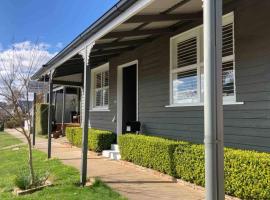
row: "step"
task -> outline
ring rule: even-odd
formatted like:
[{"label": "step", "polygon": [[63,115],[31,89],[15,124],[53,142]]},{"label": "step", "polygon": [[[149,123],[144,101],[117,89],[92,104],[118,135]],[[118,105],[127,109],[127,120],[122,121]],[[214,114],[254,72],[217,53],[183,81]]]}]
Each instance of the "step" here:
[{"label": "step", "polygon": [[117,144],[111,144],[111,150],[114,150],[119,151],[119,145]]},{"label": "step", "polygon": [[105,157],[109,158],[110,156],[110,152],[113,150],[103,150],[102,152],[102,156]]},{"label": "step", "polygon": [[102,156],[105,157],[106,157],[113,160],[120,160],[121,158],[120,152],[115,150],[106,150],[102,151]]},{"label": "step", "polygon": [[115,160],[120,160],[121,158],[121,156],[119,152],[111,152],[110,155],[110,159]]}]

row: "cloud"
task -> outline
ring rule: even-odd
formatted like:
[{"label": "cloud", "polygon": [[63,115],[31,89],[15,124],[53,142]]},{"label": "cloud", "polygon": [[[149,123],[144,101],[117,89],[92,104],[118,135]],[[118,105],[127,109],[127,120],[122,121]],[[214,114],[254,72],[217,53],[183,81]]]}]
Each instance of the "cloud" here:
[{"label": "cloud", "polygon": [[62,49],[64,45],[63,44],[62,42],[58,42],[55,47],[59,49]]},{"label": "cloud", "polygon": [[7,49],[0,51],[0,74],[5,77],[14,78],[22,77],[28,75],[32,75],[44,64],[54,56],[56,55],[56,53],[52,53],[48,51],[50,45],[42,42],[38,43],[34,43],[30,41],[24,41],[22,42],[14,43]]},{"label": "cloud", "polygon": [[3,46],[1,42],[0,45],[0,53],[3,49]]}]

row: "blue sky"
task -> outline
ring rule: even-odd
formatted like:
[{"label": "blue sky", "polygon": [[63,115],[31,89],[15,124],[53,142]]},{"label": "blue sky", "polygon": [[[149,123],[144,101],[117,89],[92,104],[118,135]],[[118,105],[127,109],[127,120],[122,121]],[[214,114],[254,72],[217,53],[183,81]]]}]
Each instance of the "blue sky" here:
[{"label": "blue sky", "polygon": [[117,2],[117,0],[0,0],[1,5],[0,8],[0,51],[8,48],[13,43],[17,43],[25,41],[31,41],[33,42],[37,40],[50,45],[49,51],[53,53],[59,51],[86,28],[103,14]]}]

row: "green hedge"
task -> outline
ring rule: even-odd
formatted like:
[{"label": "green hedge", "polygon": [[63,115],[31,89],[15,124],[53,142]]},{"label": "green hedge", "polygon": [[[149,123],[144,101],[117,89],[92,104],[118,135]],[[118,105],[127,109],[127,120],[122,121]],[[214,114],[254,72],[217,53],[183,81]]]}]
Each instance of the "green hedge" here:
[{"label": "green hedge", "polygon": [[[94,129],[92,129],[92,128],[88,130],[88,149],[96,152],[100,152],[104,150],[109,149],[111,148],[111,144],[115,143],[116,138],[115,134],[110,131]],[[66,130],[66,136],[67,138],[73,145],[78,146],[80,147],[82,143],[82,128],[76,127],[67,127]]]},{"label": "green hedge", "polygon": [[[48,133],[48,104],[36,104],[36,134],[45,135],[49,134]],[[54,107],[52,107],[53,113],[54,113]],[[54,114],[52,115],[54,116]]]},{"label": "green hedge", "polygon": [[121,157],[124,160],[130,161],[136,164],[146,167],[155,169],[161,172],[166,173],[173,176],[175,175],[175,167],[173,159],[173,154],[178,143],[178,142],[173,141],[161,138],[148,136],[128,134],[120,137],[119,142]]},{"label": "green hedge", "polygon": [[[119,142],[120,150],[122,159],[133,162],[139,165],[151,168],[174,176],[201,186],[205,186],[204,157],[204,146],[185,142],[179,142],[160,138],[141,135],[132,135],[128,134],[120,137]],[[266,153],[261,153],[253,151],[238,150],[229,148],[225,148],[225,188],[226,194],[238,197],[242,199],[269,199],[270,195],[270,154]]]}]

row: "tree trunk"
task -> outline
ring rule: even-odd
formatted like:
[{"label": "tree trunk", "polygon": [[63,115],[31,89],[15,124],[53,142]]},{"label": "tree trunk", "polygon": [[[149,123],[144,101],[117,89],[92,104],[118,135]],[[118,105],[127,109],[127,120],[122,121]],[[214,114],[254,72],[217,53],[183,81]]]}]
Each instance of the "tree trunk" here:
[{"label": "tree trunk", "polygon": [[28,163],[31,179],[31,185],[35,183],[35,176],[33,164],[32,148],[31,140],[28,136],[27,138],[28,148]]}]

